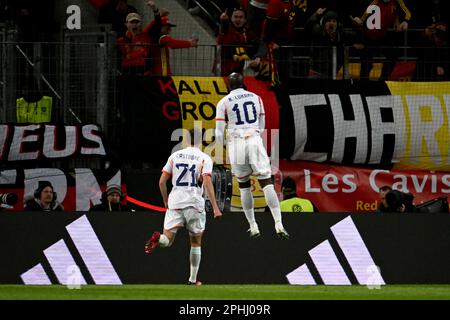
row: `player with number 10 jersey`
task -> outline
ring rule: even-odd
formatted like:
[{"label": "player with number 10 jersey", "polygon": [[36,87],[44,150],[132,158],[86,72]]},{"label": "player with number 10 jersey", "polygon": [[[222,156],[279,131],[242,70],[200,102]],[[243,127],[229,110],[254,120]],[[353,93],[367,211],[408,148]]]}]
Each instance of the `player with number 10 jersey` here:
[{"label": "player with number 10 jersey", "polygon": [[229,94],[220,100],[216,109],[216,128],[215,133],[216,141],[220,146],[224,141],[224,130],[226,125],[227,129],[226,146],[232,170],[238,181],[240,190],[242,207],[250,226],[249,232],[252,238],[258,237],[260,233],[254,215],[254,200],[251,191],[250,175],[256,176],[264,193],[266,202],[273,216],[277,235],[282,239],[288,239],[289,235],[283,227],[279,203],[271,177],[272,172],[269,158],[260,134],[265,129],[265,119],[264,106],[261,98],[256,94],[245,89],[243,76],[238,73],[231,73],[228,79]]}]

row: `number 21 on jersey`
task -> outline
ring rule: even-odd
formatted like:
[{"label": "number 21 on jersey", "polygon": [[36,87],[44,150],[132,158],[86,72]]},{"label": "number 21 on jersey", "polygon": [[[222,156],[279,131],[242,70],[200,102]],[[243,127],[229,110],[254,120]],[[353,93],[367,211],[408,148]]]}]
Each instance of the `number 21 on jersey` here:
[{"label": "number 21 on jersey", "polygon": [[[193,164],[190,168],[189,164],[183,163],[179,163],[175,165],[178,170],[181,170],[177,179],[176,180],[176,186],[185,187],[191,186],[192,187],[197,187],[197,179],[195,170],[197,165]],[[185,176],[188,172],[189,171],[190,172],[190,176]],[[189,180],[190,177],[190,182]]]}]

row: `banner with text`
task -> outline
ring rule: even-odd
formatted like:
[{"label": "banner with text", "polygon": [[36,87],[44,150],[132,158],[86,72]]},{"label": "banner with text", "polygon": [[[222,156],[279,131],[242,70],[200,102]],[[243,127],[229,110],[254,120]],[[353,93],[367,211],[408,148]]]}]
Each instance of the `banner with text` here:
[{"label": "banner with text", "polygon": [[[122,157],[136,159],[162,166],[172,151],[181,149],[182,131],[176,129],[193,129],[195,120],[200,123],[204,133],[203,141],[208,144],[213,140],[212,135],[215,127],[216,105],[228,92],[224,77],[190,77],[186,76],[170,77],[130,77],[124,76],[119,79],[122,100],[123,138],[122,144],[124,147]],[[270,91],[266,82],[257,80],[252,77],[245,77],[245,84],[249,90],[263,97],[266,116],[266,129],[279,129],[278,105],[274,91]],[[212,155],[214,148],[204,148],[204,152]],[[272,144],[271,136],[267,135],[268,146]],[[204,131],[210,129],[208,134]]]},{"label": "banner with text", "polygon": [[428,171],[418,170],[414,171],[371,169],[329,165],[311,162],[293,161],[280,161],[280,167],[283,178],[290,176],[296,181],[298,196],[311,200],[321,212],[375,212],[379,205],[379,188],[383,186],[390,186],[394,189],[404,192],[410,192],[415,196],[414,201],[416,205],[442,196],[447,197],[450,193],[450,173],[439,171]]},{"label": "banner with text", "polygon": [[0,124],[0,163],[7,163],[29,161],[56,160],[94,156],[103,157],[107,155],[103,134],[99,126],[94,124],[79,125],[73,126],[68,125],[46,124],[13,125],[11,124]]},{"label": "banner with text", "polygon": [[327,81],[319,80],[293,82],[279,91],[277,97],[281,107],[280,129],[281,153],[287,159],[320,162],[330,162],[347,165],[390,166],[395,165],[395,169],[416,169],[450,171],[450,133],[449,128],[450,82],[417,83],[406,82]]}]

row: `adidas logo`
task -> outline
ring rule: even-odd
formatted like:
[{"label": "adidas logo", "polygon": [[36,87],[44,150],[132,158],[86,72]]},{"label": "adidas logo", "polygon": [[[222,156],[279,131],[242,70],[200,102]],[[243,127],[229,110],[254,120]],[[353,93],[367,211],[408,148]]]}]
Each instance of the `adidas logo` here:
[{"label": "adidas logo", "polygon": [[[122,283],[91,225],[87,217],[85,215],[65,227],[76,248],[77,253],[81,258],[89,274],[84,274],[91,277],[88,281],[100,285],[121,285]],[[62,239],[43,251],[48,263],[56,278],[57,283],[65,285],[70,285],[73,280],[68,272],[75,269],[80,270],[65,241]],[[35,266],[21,275],[22,281],[27,285],[51,285],[52,283],[41,262],[40,263]],[[77,280],[79,284],[84,285],[88,283],[80,272]]]},{"label": "adidas logo", "polygon": [[[353,221],[350,216],[347,217],[330,228],[337,243],[334,251],[331,242],[335,240],[326,240],[309,251],[309,256],[307,262],[288,274],[286,276],[290,284],[303,285],[314,285],[318,284],[333,285],[345,285],[358,284],[370,286],[379,286],[385,284],[379,269],[376,265]],[[313,263],[308,262],[309,258]],[[335,251],[339,251],[337,255]]]}]

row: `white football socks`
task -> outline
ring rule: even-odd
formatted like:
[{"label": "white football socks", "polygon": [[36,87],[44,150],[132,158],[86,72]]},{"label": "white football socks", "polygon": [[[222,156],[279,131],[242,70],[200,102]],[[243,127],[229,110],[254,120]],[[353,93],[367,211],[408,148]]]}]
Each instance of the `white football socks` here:
[{"label": "white football socks", "polygon": [[170,240],[163,234],[161,234],[159,240],[159,246],[162,247],[169,247],[170,245]]},{"label": "white football socks", "polygon": [[270,184],[263,188],[263,190],[266,202],[272,214],[275,224],[283,225],[282,224],[281,211],[277,195],[275,191],[274,186],[273,184]]},{"label": "white football socks", "polygon": [[189,281],[195,284],[197,280],[197,276],[200,264],[201,258],[201,247],[191,247],[190,254],[190,276]]},{"label": "white football socks", "polygon": [[242,207],[248,222],[249,222],[250,226],[251,227],[255,225],[256,223],[254,213],[254,201],[253,196],[251,190],[251,188],[241,188],[240,191]]}]

